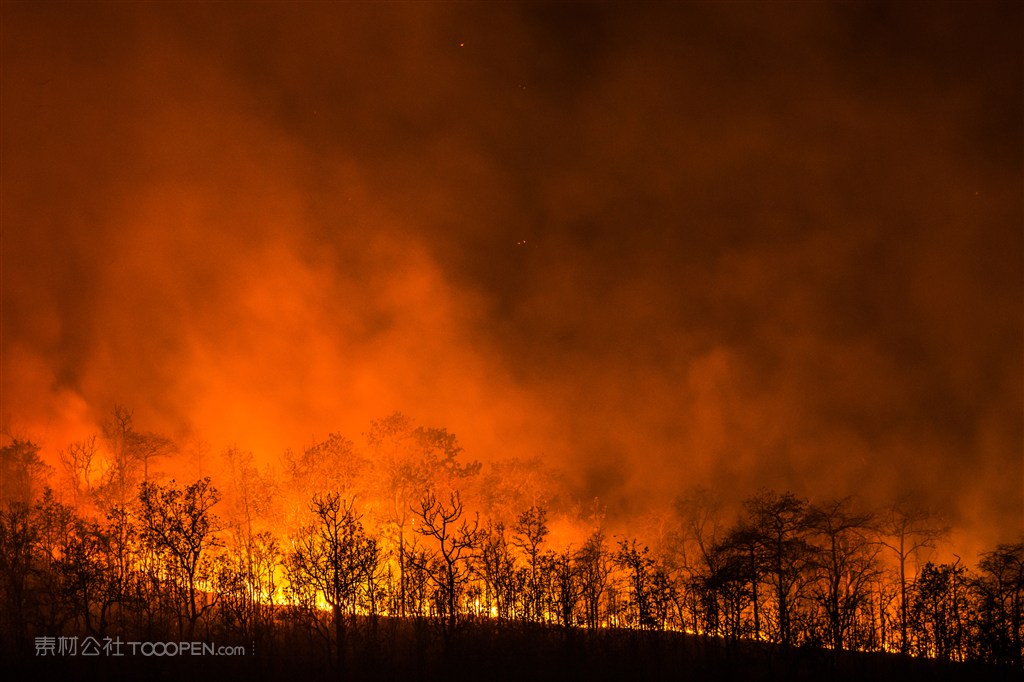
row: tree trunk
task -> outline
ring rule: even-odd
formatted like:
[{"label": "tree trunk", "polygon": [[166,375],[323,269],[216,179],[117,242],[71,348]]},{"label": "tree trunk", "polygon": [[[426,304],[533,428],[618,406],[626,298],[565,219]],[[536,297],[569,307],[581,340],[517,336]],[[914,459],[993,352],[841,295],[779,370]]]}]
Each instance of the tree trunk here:
[{"label": "tree trunk", "polygon": [[336,645],[337,676],[339,680],[343,680],[347,679],[346,661],[346,648],[344,615],[340,605],[334,605],[332,609],[335,633]]},{"label": "tree trunk", "polygon": [[400,601],[399,608],[400,616],[404,619],[406,615],[406,587],[405,564],[404,537],[404,528],[400,526],[399,531],[399,583]]},{"label": "tree trunk", "polygon": [[760,640],[760,621],[759,610],[758,587],[758,579],[755,556],[753,548],[751,548],[750,555],[753,610],[755,634],[755,640]]}]

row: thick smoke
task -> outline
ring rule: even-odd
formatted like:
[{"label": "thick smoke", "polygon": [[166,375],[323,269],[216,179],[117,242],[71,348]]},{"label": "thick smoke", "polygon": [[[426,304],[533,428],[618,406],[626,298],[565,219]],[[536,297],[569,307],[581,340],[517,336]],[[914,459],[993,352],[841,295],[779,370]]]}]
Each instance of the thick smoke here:
[{"label": "thick smoke", "polygon": [[72,5],[5,3],[3,10],[3,416],[5,434],[41,440],[49,454],[91,431],[116,402],[132,406],[146,428],[205,441],[213,452],[235,444],[268,459],[339,431],[355,439],[371,420],[397,409],[458,434],[470,455],[485,461],[538,455],[565,469],[575,496],[605,498],[614,513],[640,513],[700,483],[738,499],[762,485],[818,497],[855,493],[877,503],[910,491],[942,506],[979,546],[1013,534],[1022,521],[1022,167],[1020,10],[1011,5],[875,6],[649,6],[641,8],[540,4]]}]

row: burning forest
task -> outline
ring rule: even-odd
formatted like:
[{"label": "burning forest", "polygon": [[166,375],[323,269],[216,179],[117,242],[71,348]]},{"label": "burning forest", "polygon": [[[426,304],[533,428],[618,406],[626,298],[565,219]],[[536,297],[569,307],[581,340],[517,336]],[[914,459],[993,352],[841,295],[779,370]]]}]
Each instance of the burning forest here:
[{"label": "burning forest", "polygon": [[1024,117],[1020,7],[1015,4],[681,4],[618,6],[600,3],[158,4],[5,2],[0,10],[0,662],[17,679],[280,679],[789,679],[1015,678],[1024,658]]},{"label": "burning forest", "polygon": [[711,489],[691,489],[660,515],[616,523],[598,498],[584,507],[567,495],[557,473],[538,461],[509,460],[488,467],[466,457],[456,437],[443,428],[421,427],[399,412],[372,422],[359,445],[337,434],[260,469],[252,453],[230,448],[206,463],[218,473],[182,484],[165,472],[177,455],[171,439],[136,429],[131,411],[119,406],[100,434],[60,451],[61,471],[51,471],[32,442],[16,440],[2,449],[4,511],[0,512],[6,655],[76,656],[79,639],[107,646],[162,644],[163,650],[212,641],[248,656],[271,652],[308,673],[388,679],[408,673],[410,656],[426,678],[485,627],[588,640],[621,631],[678,632],[721,649],[722,665],[735,666],[736,647],[761,643],[780,651],[885,652],[960,664],[985,664],[988,674],[1019,672],[1024,644],[1024,545],[1020,541],[983,551],[975,565],[938,559],[951,530],[937,514],[906,498],[874,510],[851,498],[813,500],[765,488],[747,497],[733,513]]}]

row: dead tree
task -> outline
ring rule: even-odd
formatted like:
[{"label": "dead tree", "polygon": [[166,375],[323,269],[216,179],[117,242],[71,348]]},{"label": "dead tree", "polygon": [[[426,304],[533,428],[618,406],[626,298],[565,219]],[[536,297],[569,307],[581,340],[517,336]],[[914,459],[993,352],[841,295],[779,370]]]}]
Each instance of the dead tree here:
[{"label": "dead tree", "polygon": [[[416,532],[437,542],[437,560],[428,574],[439,590],[440,596],[438,603],[442,610],[441,614],[447,634],[456,627],[459,611],[459,601],[462,590],[471,574],[469,559],[477,546],[479,519],[475,517],[472,522],[463,518],[464,508],[458,492],[452,492],[446,505],[430,492],[424,496],[413,511],[416,519]],[[416,562],[415,557],[409,557],[410,561]]]}]

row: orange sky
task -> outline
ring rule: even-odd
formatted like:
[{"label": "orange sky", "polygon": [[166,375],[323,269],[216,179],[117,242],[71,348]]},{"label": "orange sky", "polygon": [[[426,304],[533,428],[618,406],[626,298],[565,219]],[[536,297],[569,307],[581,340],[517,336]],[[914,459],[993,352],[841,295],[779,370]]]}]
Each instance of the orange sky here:
[{"label": "orange sky", "polygon": [[539,455],[564,469],[581,500],[600,495],[621,513],[639,512],[698,483],[741,498],[763,485],[814,496],[856,494],[878,502],[903,491],[924,495],[985,544],[1008,539],[1024,525],[1022,199],[1021,11],[1014,4],[870,5],[655,5],[639,7],[430,4],[72,4],[6,2],[2,9],[2,424],[5,436],[32,437],[51,453],[92,430],[116,403],[132,406],[142,427],[205,440],[215,452],[234,443],[268,459],[339,431],[356,440],[371,420],[397,410],[457,433],[471,456],[483,461]]}]

